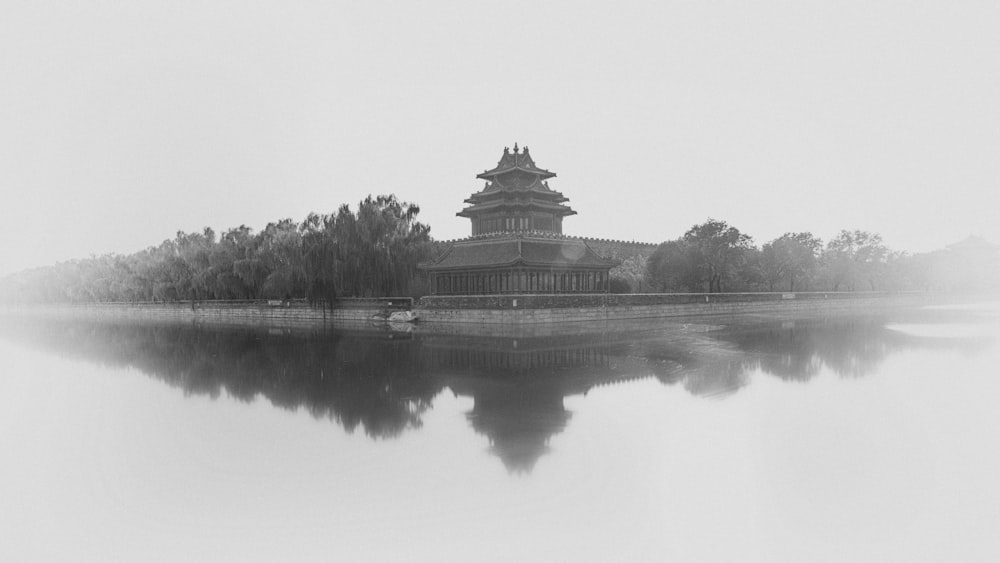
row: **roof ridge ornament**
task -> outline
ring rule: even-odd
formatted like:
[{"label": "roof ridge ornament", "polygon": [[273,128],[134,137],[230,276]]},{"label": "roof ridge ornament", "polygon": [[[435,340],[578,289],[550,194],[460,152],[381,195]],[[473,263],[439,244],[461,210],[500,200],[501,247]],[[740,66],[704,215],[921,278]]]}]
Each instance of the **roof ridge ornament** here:
[{"label": "roof ridge ornament", "polygon": [[513,151],[515,155],[519,153],[519,150],[517,142],[515,142]]}]

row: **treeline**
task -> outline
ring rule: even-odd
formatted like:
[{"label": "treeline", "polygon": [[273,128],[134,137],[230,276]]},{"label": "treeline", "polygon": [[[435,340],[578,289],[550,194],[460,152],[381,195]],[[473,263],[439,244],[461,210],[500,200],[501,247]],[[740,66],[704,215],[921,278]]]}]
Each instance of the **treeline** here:
[{"label": "treeline", "polygon": [[175,238],[131,255],[110,254],[26,271],[5,278],[0,286],[0,299],[33,302],[88,302],[306,298],[313,302],[330,301],[339,297],[418,294],[423,292],[416,265],[427,258],[431,250],[430,228],[416,220],[420,207],[397,199],[393,194],[361,200],[355,212],[346,204],[330,215],[309,214],[300,224],[285,218],[256,233],[246,225],[230,229],[218,236],[210,227],[195,233],[178,232]]},{"label": "treeline", "polygon": [[844,230],[826,244],[811,233],[787,233],[757,248],[751,237],[723,221],[710,219],[692,227],[680,238],[664,242],[648,257],[637,256],[627,260],[612,272],[612,290],[620,292],[650,291],[655,292],[825,291],[900,290],[1000,290],[1000,248],[974,236],[939,251],[912,255],[887,248],[878,234],[859,230]]},{"label": "treeline", "polygon": [[[210,228],[194,233],[178,232],[175,238],[131,255],[110,254],[26,271],[0,279],[0,302],[117,302],[249,299],[302,299],[328,303],[340,297],[420,296],[428,292],[426,281],[416,266],[436,252],[427,226],[416,220],[420,207],[399,200],[392,194],[363,199],[355,210],[344,204],[332,215],[309,214],[300,224],[288,219],[271,223],[258,233],[243,225],[218,235]],[[660,244],[650,256],[633,255],[612,270],[611,292],[861,291],[866,290],[1000,290],[1000,248],[974,236],[939,251],[912,255],[888,248],[877,233],[845,230],[826,243],[810,233],[788,233],[758,247],[750,236],[725,222],[711,219],[690,228],[683,236]]]}]

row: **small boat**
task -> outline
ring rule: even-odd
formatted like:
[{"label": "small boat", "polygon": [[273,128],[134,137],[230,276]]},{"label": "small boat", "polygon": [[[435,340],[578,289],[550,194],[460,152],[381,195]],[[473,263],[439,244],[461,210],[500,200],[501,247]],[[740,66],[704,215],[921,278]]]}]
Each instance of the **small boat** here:
[{"label": "small boat", "polygon": [[405,323],[413,323],[418,320],[418,316],[412,311],[397,311],[390,314],[387,321],[394,323],[400,322]]}]

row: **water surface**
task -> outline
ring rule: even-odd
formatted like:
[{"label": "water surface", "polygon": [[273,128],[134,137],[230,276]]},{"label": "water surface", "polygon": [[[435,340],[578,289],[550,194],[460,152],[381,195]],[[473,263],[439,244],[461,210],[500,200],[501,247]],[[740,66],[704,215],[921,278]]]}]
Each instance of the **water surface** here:
[{"label": "water surface", "polygon": [[997,560],[1000,546],[995,530],[1000,520],[1000,417],[997,407],[1000,319],[994,306],[939,308],[884,314],[802,318],[776,317],[707,318],[564,328],[542,327],[519,333],[470,328],[453,335],[390,330],[305,330],[120,321],[9,319],[0,321],[2,436],[0,559],[13,561],[342,560],[627,560],[884,561]]}]

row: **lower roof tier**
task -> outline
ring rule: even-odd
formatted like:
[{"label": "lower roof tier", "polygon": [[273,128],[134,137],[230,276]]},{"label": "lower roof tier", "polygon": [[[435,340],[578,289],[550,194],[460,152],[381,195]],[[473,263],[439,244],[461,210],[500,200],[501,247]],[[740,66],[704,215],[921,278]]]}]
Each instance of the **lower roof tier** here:
[{"label": "lower roof tier", "polygon": [[420,265],[421,269],[429,271],[462,270],[520,266],[562,269],[610,269],[616,262],[601,257],[582,240],[566,238],[538,237],[520,234],[508,235],[478,240],[472,239],[453,242],[437,259]]},{"label": "lower roof tier", "polygon": [[577,212],[567,206],[548,202],[530,201],[498,201],[470,206],[455,214],[462,217],[473,217],[485,214],[514,214],[535,211],[545,212],[557,216],[564,216],[575,215]]}]

